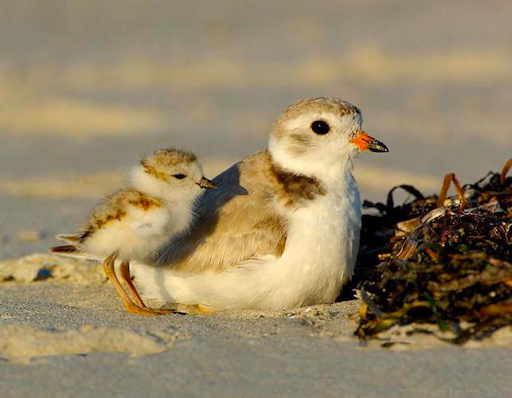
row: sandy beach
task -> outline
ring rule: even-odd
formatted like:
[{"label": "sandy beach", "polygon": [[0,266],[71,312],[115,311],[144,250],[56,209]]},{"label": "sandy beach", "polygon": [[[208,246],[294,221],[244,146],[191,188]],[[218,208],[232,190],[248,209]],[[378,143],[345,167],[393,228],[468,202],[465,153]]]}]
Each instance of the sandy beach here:
[{"label": "sandy beach", "polygon": [[0,300],[0,393],[1,397],[172,396],[376,396],[510,396],[512,392],[512,332],[507,328],[488,340],[457,348],[428,335],[408,336],[405,330],[395,330],[363,346],[354,336],[359,308],[356,298],[336,303],[275,313],[239,312],[202,316],[176,315],[154,318],[127,315],[110,284],[105,283],[100,264],[47,255],[56,233],[72,231],[100,197],[123,184],[125,169],[154,148],[174,146],[192,149],[204,161],[206,176],[213,177],[233,163],[265,146],[272,120],[292,101],[309,96],[338,96],[362,108],[365,129],[390,147],[390,154],[362,154],[355,168],[363,198],[384,201],[389,188],[407,182],[427,194],[438,191],[445,173],[454,172],[466,183],[497,169],[511,156],[512,48],[511,1],[337,1],[331,0],[282,2],[217,0],[206,3],[114,1],[71,2],[26,0],[18,2],[0,1]]},{"label": "sandy beach", "polygon": [[[0,321],[0,365],[3,396],[71,396],[88,396],[100,390],[101,396],[159,396],[170,395],[243,396],[399,396],[432,396],[438,391],[472,391],[481,394],[492,391],[506,397],[510,390],[510,351],[512,347],[512,330],[504,329],[489,340],[470,344],[464,348],[452,346],[432,336],[391,332],[364,345],[354,337],[359,305],[356,299],[337,303],[279,312],[244,311],[204,316],[174,315],[155,318],[129,315],[125,312],[112,286],[105,282],[100,264],[83,260],[71,260],[49,255],[33,255],[15,262],[0,262],[0,277],[12,280],[1,284],[0,295],[2,310]],[[381,348],[391,342],[395,343],[389,348]]]}]

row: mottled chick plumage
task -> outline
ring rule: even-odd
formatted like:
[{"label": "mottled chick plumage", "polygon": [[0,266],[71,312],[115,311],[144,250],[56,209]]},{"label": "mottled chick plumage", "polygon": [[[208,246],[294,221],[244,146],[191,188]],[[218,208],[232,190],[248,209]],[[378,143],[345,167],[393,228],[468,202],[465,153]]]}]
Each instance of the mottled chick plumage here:
[{"label": "mottled chick plumage", "polygon": [[[143,159],[131,172],[131,187],[120,190],[108,196],[95,207],[76,235],[59,235],[58,238],[71,244],[52,248],[52,252],[61,253],[85,253],[105,258],[104,267],[106,273],[121,296],[128,311],[146,315],[158,315],[167,312],[163,310],[146,308],[131,280],[129,266],[131,260],[146,261],[148,257],[158,252],[159,248],[174,236],[187,230],[191,225],[194,214],[192,208],[195,201],[200,195],[203,188],[215,188],[214,184],[204,177],[202,167],[194,154],[169,148],[157,151]],[[116,275],[114,264],[116,259],[121,260],[121,274],[135,297],[136,303],[131,300],[122,287]]]}]

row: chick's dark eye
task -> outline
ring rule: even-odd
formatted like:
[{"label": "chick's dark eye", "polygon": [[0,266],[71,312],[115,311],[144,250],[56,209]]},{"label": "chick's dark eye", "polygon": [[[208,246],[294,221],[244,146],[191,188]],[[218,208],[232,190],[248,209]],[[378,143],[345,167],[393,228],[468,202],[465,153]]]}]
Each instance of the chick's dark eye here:
[{"label": "chick's dark eye", "polygon": [[175,177],[175,178],[180,180],[185,178],[187,176],[183,174],[176,174],[172,176]]},{"label": "chick's dark eye", "polygon": [[319,120],[315,121],[311,124],[311,129],[317,134],[322,135],[326,134],[330,131],[330,127],[329,126],[326,122]]}]

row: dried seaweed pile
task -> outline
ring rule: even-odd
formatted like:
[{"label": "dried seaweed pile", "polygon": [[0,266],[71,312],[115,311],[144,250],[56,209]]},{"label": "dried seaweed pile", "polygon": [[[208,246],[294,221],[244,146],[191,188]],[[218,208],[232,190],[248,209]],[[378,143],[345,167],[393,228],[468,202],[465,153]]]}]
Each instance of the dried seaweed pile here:
[{"label": "dried seaweed pile", "polygon": [[[512,165],[512,158],[499,173],[491,173],[475,183],[461,186],[454,174],[447,175],[440,194],[426,197],[411,186],[396,187],[389,194],[386,204],[365,202],[365,207],[376,209],[378,214],[363,216],[362,244],[359,262],[359,284],[362,300],[360,323],[356,333],[361,338],[371,337],[395,325],[431,323],[437,324],[442,331],[452,331],[454,336],[451,342],[461,344],[470,339],[481,339],[501,327],[512,324],[512,177],[506,177]],[[395,190],[401,188],[414,196],[414,201],[396,207],[393,198]],[[457,197],[447,198],[446,194],[452,180],[457,190]]]}]

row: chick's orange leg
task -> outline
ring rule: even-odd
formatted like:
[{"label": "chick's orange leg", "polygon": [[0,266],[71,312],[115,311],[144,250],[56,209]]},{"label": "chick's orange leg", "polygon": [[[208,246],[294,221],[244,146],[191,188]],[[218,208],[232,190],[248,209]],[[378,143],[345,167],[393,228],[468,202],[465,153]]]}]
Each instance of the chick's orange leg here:
[{"label": "chick's orange leg", "polygon": [[131,313],[142,315],[148,315],[152,316],[163,315],[169,314],[175,311],[164,309],[158,309],[142,308],[135,304],[124,290],[115,273],[115,260],[119,254],[115,252],[106,258],[103,264],[105,272],[108,278],[113,284],[115,288],[121,297],[123,301],[126,310]]},{"label": "chick's orange leg", "polygon": [[130,263],[126,261],[123,261],[120,266],[120,270],[123,281],[124,280],[135,299],[136,304],[140,307],[146,308],[146,305],[144,303],[132,281],[130,273]]}]

